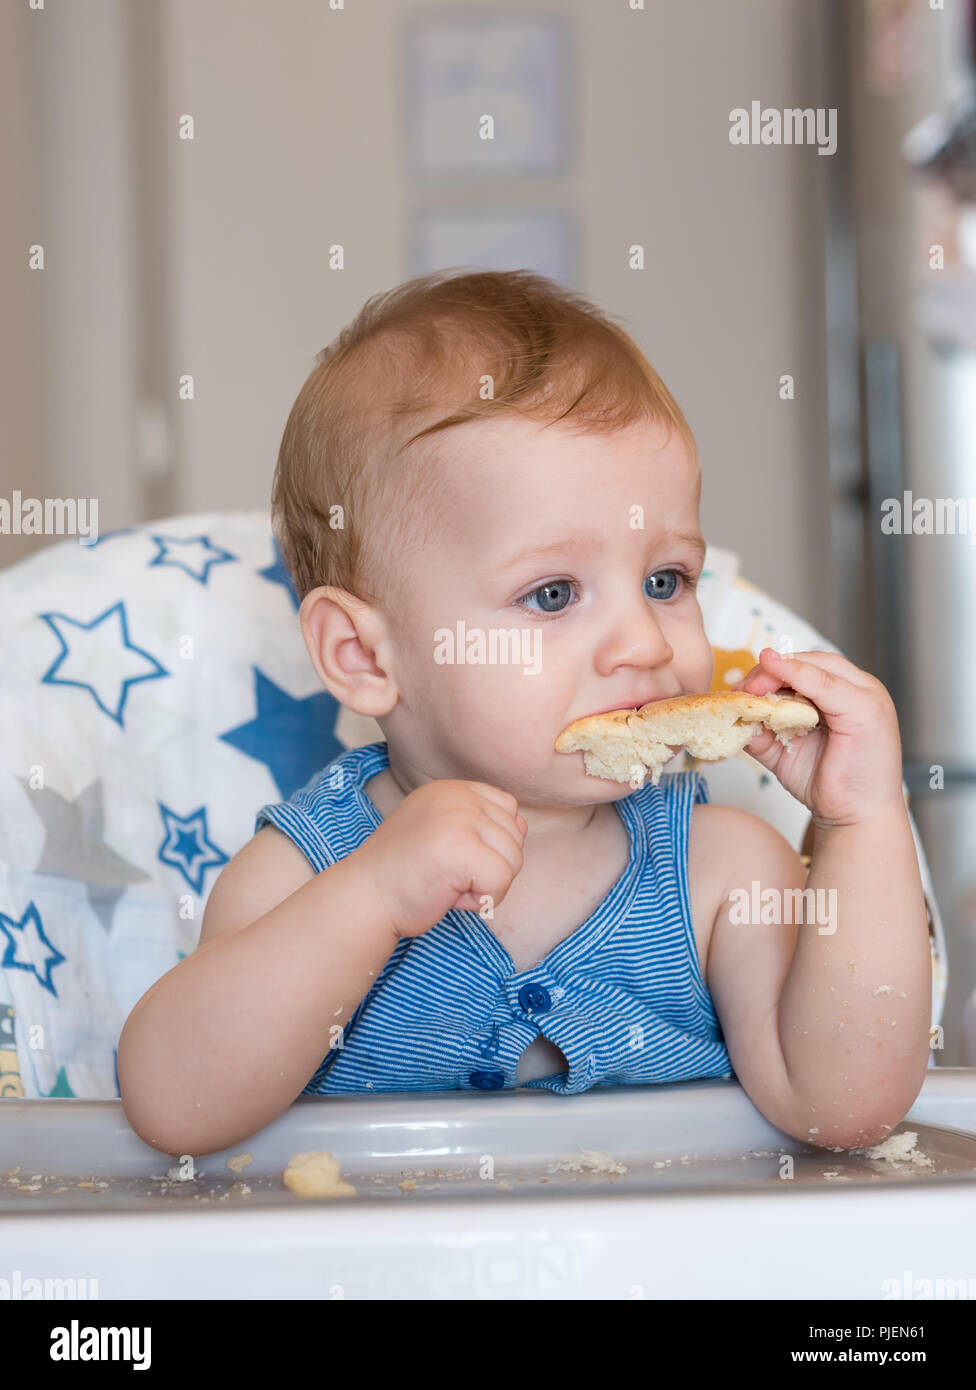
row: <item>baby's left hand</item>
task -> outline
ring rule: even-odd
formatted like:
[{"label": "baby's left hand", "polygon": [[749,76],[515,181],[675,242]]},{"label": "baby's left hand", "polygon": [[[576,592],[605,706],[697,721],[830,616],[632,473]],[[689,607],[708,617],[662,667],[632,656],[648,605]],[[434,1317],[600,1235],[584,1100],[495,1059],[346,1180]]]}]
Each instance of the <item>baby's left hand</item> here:
[{"label": "baby's left hand", "polygon": [[868,819],[880,809],[896,805],[904,809],[902,760],[897,711],[884,685],[839,654],[808,650],[789,658],[766,646],[760,653],[759,664],[731,688],[763,696],[786,686],[809,698],[820,710],[824,724],[791,741],[790,751],[766,728],[745,746],[745,751],[775,775],[782,785],[811,811],[816,826],[858,824]]}]

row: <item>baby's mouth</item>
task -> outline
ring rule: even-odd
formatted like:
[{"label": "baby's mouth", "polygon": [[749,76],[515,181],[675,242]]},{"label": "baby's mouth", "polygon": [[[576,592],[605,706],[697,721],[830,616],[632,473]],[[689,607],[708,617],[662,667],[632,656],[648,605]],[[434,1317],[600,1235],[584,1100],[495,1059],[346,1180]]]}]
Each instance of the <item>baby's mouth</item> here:
[{"label": "baby's mouth", "polygon": [[622,710],[634,711],[646,705],[656,703],[661,700],[676,697],[663,695],[650,699],[625,702],[620,702],[588,712],[585,717],[593,717],[597,715]]}]

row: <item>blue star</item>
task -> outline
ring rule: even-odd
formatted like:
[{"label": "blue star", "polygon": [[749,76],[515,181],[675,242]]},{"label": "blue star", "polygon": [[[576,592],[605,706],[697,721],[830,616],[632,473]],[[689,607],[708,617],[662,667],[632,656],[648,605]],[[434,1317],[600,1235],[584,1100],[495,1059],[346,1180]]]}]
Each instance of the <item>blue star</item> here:
[{"label": "blue star", "polygon": [[[179,538],[151,535],[150,539],[160,548],[158,554],[149,562],[147,567],[166,565],[182,568],[201,584],[206,585],[211,567],[220,563],[236,561],[237,557],[210,542],[206,536]],[[184,551],[184,558],[175,557],[169,553],[170,547],[181,547]]]},{"label": "blue star", "polygon": [[267,765],[283,800],[305,785],[313,775],[344,750],[334,733],[339,704],[327,690],[304,698],[294,699],[254,667],[257,717],[219,736],[245,754]]},{"label": "blue star", "polygon": [[178,869],[197,894],[201,893],[206,869],[228,863],[227,856],[209,841],[205,806],[182,818],[159,802],[167,834],[157,854],[160,861]]},{"label": "blue star", "polygon": [[273,539],[274,555],[274,563],[257,573],[271,582],[281,584],[287,590],[293,606],[297,610],[301,607],[297,594],[294,589],[289,573],[285,565],[276,539]]},{"label": "blue star", "polygon": [[[54,967],[67,959],[52,946],[46,935],[37,909],[32,899],[19,921],[0,913],[0,929],[8,938],[6,949],[0,965],[3,969],[18,968],[34,974],[40,985],[57,997],[57,992],[51,982],[51,973]],[[43,963],[44,977],[38,972],[37,960]],[[15,937],[14,930],[21,934]],[[28,935],[28,925],[32,930]],[[18,950],[22,956],[18,960]]]},{"label": "blue star", "polygon": [[[124,602],[120,601],[87,624],[61,613],[43,613],[38,615],[49,625],[61,644],[61,653],[41,679],[42,683],[73,685],[90,691],[100,709],[122,726],[122,716],[130,685],[171,674],[147,652],[131,644],[129,640]],[[70,626],[86,636],[75,636],[71,649],[59,626],[59,622]],[[89,679],[73,679],[67,674],[55,675],[63,667]],[[124,652],[131,653],[133,659],[127,663]]]}]

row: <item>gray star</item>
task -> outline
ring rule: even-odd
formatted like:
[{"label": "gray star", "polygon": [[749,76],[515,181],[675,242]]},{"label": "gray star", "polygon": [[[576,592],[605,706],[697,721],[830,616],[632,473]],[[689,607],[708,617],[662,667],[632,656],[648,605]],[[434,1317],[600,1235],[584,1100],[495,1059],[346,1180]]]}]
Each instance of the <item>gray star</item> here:
[{"label": "gray star", "polygon": [[102,782],[94,781],[72,803],[50,788],[32,789],[26,779],[20,778],[45,829],[45,840],[41,858],[34,871],[83,882],[90,905],[106,931],[110,930],[114,909],[127,884],[149,878],[148,874],[116,853],[103,840],[104,817]]}]

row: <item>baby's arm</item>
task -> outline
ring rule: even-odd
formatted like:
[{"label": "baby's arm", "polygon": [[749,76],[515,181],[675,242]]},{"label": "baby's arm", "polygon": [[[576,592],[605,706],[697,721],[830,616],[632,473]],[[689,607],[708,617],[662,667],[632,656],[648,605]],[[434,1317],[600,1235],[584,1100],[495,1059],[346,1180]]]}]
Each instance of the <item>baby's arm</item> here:
[{"label": "baby's arm", "polygon": [[118,1072],[125,1114],[133,1129],[150,1145],[172,1154],[205,1154],[236,1144],[266,1126],[298,1096],[333,1044],[333,1028],[347,1024],[401,938],[422,935],[454,908],[479,910],[486,898],[500,904],[523,863],[522,848],[527,827],[513,796],[487,784],[438,778],[413,790],[352,854],[316,874],[284,834],[269,826],[261,830],[224,868],[210,895],[197,949],[152,986],[130,1013],[119,1041]]},{"label": "baby's arm", "polygon": [[[931,1007],[931,960],[923,890],[907,811],[881,814],[864,824],[815,829],[809,877],[797,852],[770,825],[744,811],[722,807],[727,823],[722,836],[725,890],[713,924],[706,975],[736,1075],[754,1103],[773,1124],[803,1142],[822,1146],[857,1147],[881,1141],[903,1118],[920,1091],[928,1062]],[[800,924],[762,920],[763,912],[785,919],[789,890],[806,888],[807,910]]]},{"label": "baby's arm", "polygon": [[197,949],[149,988],[130,1013],[118,1042],[118,1076],[124,1111],[132,1128],[150,1145],[170,1154],[214,1153],[252,1135],[281,1113],[301,1092],[334,1042],[333,1026],[347,1024],[397,944],[398,937],[386,900],[362,870],[358,850],[318,874],[287,836],[267,825],[225,866],[209,897]]},{"label": "baby's arm", "polygon": [[781,999],[781,1031],[795,1095],[817,1110],[808,1123],[821,1131],[812,1141],[854,1147],[881,1141],[902,1120],[920,1092],[930,1056],[932,964],[923,887],[907,809],[903,803],[878,812],[863,824],[815,827],[808,886],[822,904],[836,904],[832,935],[804,925]]}]

